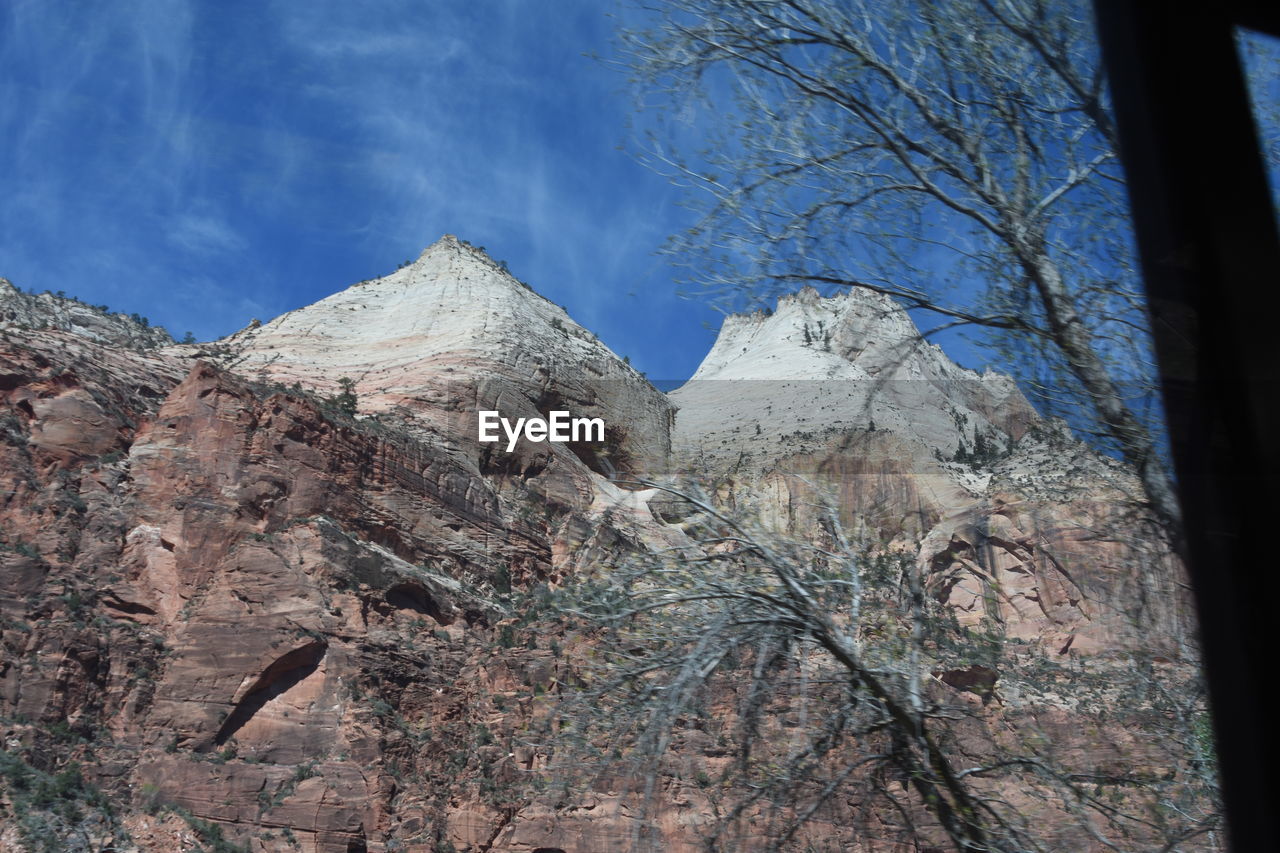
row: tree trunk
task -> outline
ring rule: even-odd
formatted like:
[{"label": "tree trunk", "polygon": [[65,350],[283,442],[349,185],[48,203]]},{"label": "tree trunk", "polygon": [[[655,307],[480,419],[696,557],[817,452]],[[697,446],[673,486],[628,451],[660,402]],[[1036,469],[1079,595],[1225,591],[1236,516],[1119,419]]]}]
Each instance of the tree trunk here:
[{"label": "tree trunk", "polygon": [[1131,411],[1097,350],[1091,335],[1078,313],[1073,295],[1066,286],[1059,269],[1043,248],[1022,243],[1018,246],[1022,264],[1035,285],[1054,340],[1066,358],[1069,368],[1091,399],[1095,412],[1118,442],[1125,459],[1138,473],[1147,501],[1180,557],[1184,557],[1181,508],[1151,432]]}]

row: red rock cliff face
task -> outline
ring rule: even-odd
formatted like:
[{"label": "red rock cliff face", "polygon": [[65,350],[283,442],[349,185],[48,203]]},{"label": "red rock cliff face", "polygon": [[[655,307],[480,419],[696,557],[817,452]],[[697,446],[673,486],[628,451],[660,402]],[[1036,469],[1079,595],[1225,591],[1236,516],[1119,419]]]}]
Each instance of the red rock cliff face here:
[{"label": "red rock cliff face", "polygon": [[[355,418],[312,394],[262,385],[175,348],[144,353],[98,344],[69,332],[50,331],[0,339],[0,745],[52,781],[74,761],[123,817],[98,817],[70,781],[60,788],[81,813],[53,820],[63,839],[79,833],[97,844],[150,851],[195,849],[216,831],[251,850],[566,853],[629,849],[645,822],[666,851],[698,851],[734,792],[711,783],[734,762],[723,736],[741,700],[731,679],[710,701],[709,720],[690,721],[677,736],[646,822],[637,779],[615,769],[582,782],[555,762],[556,700],[592,656],[592,638],[543,617],[540,585],[567,585],[634,553],[688,547],[678,503],[613,486],[573,452],[524,448],[505,466],[460,445],[462,437],[393,412],[407,390],[387,391],[378,416]],[[859,516],[917,543],[933,598],[975,629],[999,622],[1017,642],[1046,647],[1063,663],[1043,678],[963,666],[935,673],[929,696],[969,710],[953,734],[959,754],[977,761],[989,748],[990,730],[1009,738],[1053,738],[1078,769],[1139,768],[1146,779],[1187,772],[1182,757],[1154,742],[1152,720],[1116,699],[1103,666],[1092,693],[1066,697],[1077,683],[1061,674],[1083,654],[1104,657],[1121,646],[1119,609],[1175,594],[1162,587],[1177,575],[1157,549],[1147,554],[1158,571],[1136,572],[1130,543],[1084,535],[1121,524],[1086,460],[1049,477],[1036,454],[1070,455],[1028,440],[971,488],[971,472],[941,461],[881,427],[717,471],[723,503],[757,511],[795,533],[813,530],[817,492],[835,491],[851,530]],[[895,850],[896,816],[851,800],[823,809],[793,843],[796,850]],[[33,777],[0,793],[0,849],[23,849],[33,836],[19,809],[33,797]],[[645,396],[635,454],[665,447],[667,408]],[[1175,647],[1185,619],[1166,607],[1152,633]],[[783,705],[765,727],[776,744],[787,744],[795,715]],[[306,370],[272,366],[285,380],[351,369],[346,362]],[[1057,849],[1103,849],[1063,831]],[[934,433],[972,439],[946,415]],[[750,825],[770,819],[764,803],[743,813]],[[763,849],[764,838],[752,829],[737,849]],[[1019,438],[1033,417],[1016,405]],[[894,520],[919,512],[914,528]]]},{"label": "red rock cliff face", "polygon": [[[518,625],[502,593],[532,588],[659,526],[645,510],[619,511],[617,531],[591,514],[589,493],[568,509],[521,490],[522,470],[481,473],[473,460],[388,422],[359,422],[306,396],[256,387],[209,364],[123,351],[108,353],[68,333],[7,343],[0,355],[5,430],[0,601],[4,618],[0,695],[7,748],[51,773],[73,758],[87,779],[131,815],[122,825],[96,828],[99,843],[130,836],[147,850],[193,849],[202,836],[145,815],[158,806],[175,808],[255,850],[535,849],[519,839],[583,831],[557,828],[556,809],[542,805],[515,821],[522,775],[547,762],[535,749],[511,746],[514,734],[541,719],[570,666],[555,641]],[[593,814],[595,836],[624,838],[628,832]],[[10,824],[0,848],[29,839]]]},{"label": "red rock cliff face", "polygon": [[[546,532],[502,514],[495,489],[466,461],[401,434],[363,430],[302,398],[263,394],[203,363],[178,382],[178,364],[121,355],[108,372],[81,373],[53,359],[83,350],[79,340],[54,336],[35,347],[8,347],[2,361],[5,393],[3,611],[6,618],[0,692],[6,713],[30,722],[10,731],[10,741],[54,753],[40,728],[54,725],[94,748],[77,748],[90,776],[120,798],[144,795],[230,826],[288,827],[306,850],[355,850],[389,827],[397,786],[387,762],[408,761],[433,766],[456,755],[472,760],[474,722],[485,707],[471,700],[486,678],[476,650],[492,647],[501,611],[485,597],[495,587],[544,579],[552,572]],[[406,729],[425,716],[450,721],[433,727],[436,755],[423,757],[410,747]],[[441,822],[448,803],[428,798],[432,818]],[[416,834],[444,833],[420,816]]]},{"label": "red rock cliff face", "polygon": [[[526,531],[510,528],[499,515],[496,495],[474,470],[410,440],[371,436],[323,418],[310,404],[278,395],[259,400],[245,387],[200,364],[172,394],[132,447],[140,510],[125,553],[126,575],[114,595],[167,624],[170,654],[141,724],[148,737],[141,745],[209,755],[234,744],[237,760],[213,772],[185,756],[144,762],[137,771],[167,798],[204,817],[256,824],[264,789],[281,798],[279,824],[315,834],[318,846],[355,844],[377,828],[396,783],[383,768],[381,725],[360,700],[365,674],[394,666],[398,682],[422,674],[438,685],[452,682],[450,667],[438,668],[450,626],[458,634],[484,629],[497,611],[477,595],[464,593],[456,578],[468,578],[481,589],[500,570],[519,578],[546,577],[550,550]],[[403,648],[395,627],[411,623],[423,649],[416,655]],[[281,787],[307,762],[315,763],[298,791],[288,795]],[[227,786],[248,794],[247,801],[222,802]]]}]

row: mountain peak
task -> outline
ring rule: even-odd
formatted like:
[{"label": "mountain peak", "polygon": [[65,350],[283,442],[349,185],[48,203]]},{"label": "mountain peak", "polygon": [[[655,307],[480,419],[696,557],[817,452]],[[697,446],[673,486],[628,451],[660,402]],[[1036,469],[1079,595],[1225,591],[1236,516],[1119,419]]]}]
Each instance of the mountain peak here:
[{"label": "mountain peak", "polygon": [[[472,243],[451,233],[446,233],[425,248],[414,261],[407,262],[388,275],[358,283],[351,287],[366,287],[370,285],[387,284],[394,286],[406,281],[415,286],[432,285],[451,278],[465,278],[480,277],[487,278],[489,286],[519,288],[554,305],[528,283],[516,277],[511,271],[505,261],[492,257],[484,246]],[[398,274],[408,270],[407,278]]]},{"label": "mountain peak", "polygon": [[552,400],[576,412],[611,411],[631,459],[657,458],[667,451],[668,400],[562,309],[510,274],[504,262],[494,260],[480,247],[447,233],[421,253],[418,259],[381,278],[363,282],[228,339],[225,344],[238,355],[237,370],[288,385],[295,382],[325,394],[337,394],[342,379],[353,382],[361,414],[405,408],[444,429],[475,437],[475,427],[459,428],[458,414],[483,408],[501,408],[506,416],[535,416]]},{"label": "mountain peak", "polygon": [[283,314],[257,329],[235,335],[248,364],[263,360],[264,366],[286,360],[278,354],[329,353],[322,361],[340,362],[350,379],[373,373],[393,372],[402,365],[439,356],[455,357],[462,354],[481,359],[496,357],[516,328],[536,339],[552,336],[593,339],[561,309],[512,276],[505,263],[493,259],[484,249],[447,233],[424,250],[418,258],[381,277],[360,282],[312,304]]},{"label": "mountain peak", "polygon": [[826,297],[810,286],[779,298],[776,309],[727,316],[715,344],[695,374],[694,379],[778,379],[955,378],[977,378],[944,355],[941,349],[925,340],[905,310],[887,295],[859,288]]},{"label": "mountain peak", "polygon": [[487,264],[497,266],[497,262],[487,254],[485,247],[476,245],[453,234],[446,233],[425,248],[410,266],[414,266],[441,254],[469,255]]},{"label": "mountain peak", "polygon": [[674,440],[683,448],[710,453],[758,452],[762,447],[821,432],[835,437],[853,431],[884,431],[924,447],[927,459],[936,455],[949,459],[981,441],[1005,448],[1037,417],[1011,378],[994,372],[980,374],[957,365],[937,346],[926,341],[904,308],[882,293],[857,288],[828,297],[809,287],[779,299],[775,310],[727,316],[715,343],[690,382],[670,395],[680,408]]}]

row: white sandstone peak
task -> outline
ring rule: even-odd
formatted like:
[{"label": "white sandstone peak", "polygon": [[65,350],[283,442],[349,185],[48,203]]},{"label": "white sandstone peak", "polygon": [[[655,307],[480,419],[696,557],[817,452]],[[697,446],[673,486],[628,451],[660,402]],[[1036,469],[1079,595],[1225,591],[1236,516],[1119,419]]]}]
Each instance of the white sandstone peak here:
[{"label": "white sandstone peak", "polygon": [[872,377],[887,379],[981,379],[980,375],[955,365],[936,345],[926,342],[905,310],[888,296],[865,289],[852,289],[830,297],[823,296],[810,286],[779,299],[775,311],[727,316],[715,345],[692,378],[697,379],[781,379],[861,379]]},{"label": "white sandstone peak", "polygon": [[288,385],[296,382],[327,395],[337,393],[340,379],[352,379],[361,415],[405,407],[442,429],[458,431],[457,417],[476,410],[479,400],[511,417],[535,415],[551,400],[560,401],[574,416],[607,413],[607,423],[626,433],[631,458],[650,458],[666,453],[671,406],[665,397],[589,332],[573,321],[564,309],[535,292],[482,249],[448,233],[424,250],[415,261],[382,277],[360,283],[225,341],[238,355],[236,370]]},{"label": "white sandstone peak", "polygon": [[957,365],[939,347],[926,341],[905,309],[888,296],[865,289],[854,289],[827,297],[808,287],[779,299],[775,310],[727,316],[713,347],[690,382],[670,394],[679,407],[673,443],[686,451],[716,455],[751,453],[760,459],[776,459],[787,448],[813,447],[851,433],[872,430],[887,432],[919,448],[923,459],[946,460],[971,453],[982,435],[982,446],[1005,448],[1036,415],[1010,378],[990,371],[980,374]]},{"label": "white sandstone peak", "polygon": [[359,384],[384,375],[390,383],[408,366],[439,358],[505,361],[512,348],[521,349],[540,341],[553,345],[546,349],[563,349],[568,340],[581,342],[583,350],[599,349],[601,355],[607,352],[560,307],[533,292],[480,249],[448,234],[428,247],[414,262],[382,277],[354,285],[309,306],[285,314],[244,335],[244,370],[261,364],[271,374],[275,365],[310,366],[314,385],[321,386],[340,377],[332,372],[342,370]]}]

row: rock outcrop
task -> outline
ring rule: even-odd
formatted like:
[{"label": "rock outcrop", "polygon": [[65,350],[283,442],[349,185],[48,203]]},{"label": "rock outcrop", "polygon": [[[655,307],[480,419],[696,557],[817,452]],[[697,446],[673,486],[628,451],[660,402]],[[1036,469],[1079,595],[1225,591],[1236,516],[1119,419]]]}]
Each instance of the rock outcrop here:
[{"label": "rock outcrop", "polygon": [[717,480],[719,491],[741,511],[757,514],[774,526],[802,533],[813,530],[824,505],[835,508],[851,536],[912,550],[928,569],[930,591],[969,627],[996,626],[1007,636],[1095,652],[1134,639],[1134,613],[1117,611],[1114,602],[1146,602],[1140,643],[1180,643],[1189,632],[1189,604],[1173,583],[1178,574],[1172,556],[1135,514],[1141,488],[1127,468],[1075,439],[1063,422],[1042,420],[1009,377],[990,371],[979,373],[960,367],[921,335],[905,310],[882,294],[857,290],[828,298],[809,288],[779,301],[776,312],[729,316],[711,352],[688,383],[669,394],[679,407],[673,438],[678,468]]},{"label": "rock outcrop", "polygon": [[29,331],[52,330],[69,331],[103,344],[134,349],[148,349],[174,344],[173,339],[164,328],[150,325],[142,316],[111,312],[106,306],[89,305],[77,299],[46,291],[38,294],[23,292],[6,279],[0,277],[0,330]]},{"label": "rock outcrop", "polygon": [[682,451],[730,458],[753,452],[759,463],[767,464],[780,454],[776,444],[792,444],[855,431],[886,431],[917,444],[929,454],[947,460],[973,452],[980,444],[998,454],[1023,435],[1038,417],[1010,377],[992,372],[981,374],[957,366],[937,345],[926,342],[904,309],[884,295],[855,289],[826,299],[811,287],[779,300],[776,311],[728,316],[713,347],[689,382],[670,395],[682,409],[673,440]]}]

